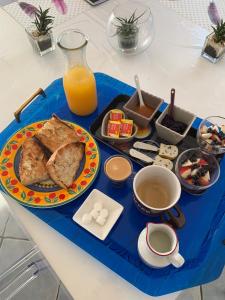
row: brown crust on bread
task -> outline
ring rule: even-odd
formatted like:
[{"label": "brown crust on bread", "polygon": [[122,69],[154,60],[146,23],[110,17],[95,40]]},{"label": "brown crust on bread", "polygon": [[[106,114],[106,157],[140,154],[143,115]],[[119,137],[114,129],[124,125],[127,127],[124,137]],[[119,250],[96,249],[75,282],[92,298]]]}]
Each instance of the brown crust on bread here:
[{"label": "brown crust on bread", "polygon": [[72,184],[75,176],[80,166],[80,163],[83,157],[84,151],[84,144],[80,142],[73,142],[75,143],[70,143],[62,146],[53,153],[46,165],[49,174],[52,180],[61,187],[65,189],[69,188]]},{"label": "brown crust on bread", "polygon": [[27,138],[29,139],[26,139],[22,146],[22,150],[20,160],[19,167],[19,171],[20,179],[21,183],[25,185],[29,185],[43,181],[44,181],[50,178],[49,177],[46,166],[47,160],[47,158],[43,150],[37,142],[33,139],[31,138]]},{"label": "brown crust on bread", "polygon": [[66,122],[62,120],[54,114],[53,114],[52,118],[46,122],[42,128],[37,132],[35,136],[45,147],[49,149],[52,153],[62,146],[71,143],[80,141],[79,140],[79,138],[76,133],[73,127]]}]

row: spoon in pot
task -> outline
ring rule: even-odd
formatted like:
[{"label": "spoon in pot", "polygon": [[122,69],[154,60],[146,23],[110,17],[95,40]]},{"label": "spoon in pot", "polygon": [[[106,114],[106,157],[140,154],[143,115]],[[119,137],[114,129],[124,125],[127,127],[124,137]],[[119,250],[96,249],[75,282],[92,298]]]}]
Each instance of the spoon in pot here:
[{"label": "spoon in pot", "polygon": [[140,87],[139,78],[137,74],[134,76],[135,83],[139,98],[139,102],[140,108],[145,107],[145,103],[144,103]]},{"label": "spoon in pot", "polygon": [[169,111],[169,115],[171,119],[175,119],[173,118],[174,114],[174,106],[175,94],[175,90],[173,87],[171,90],[170,105]]},{"label": "spoon in pot", "polygon": [[149,106],[144,103],[141,91],[140,86],[138,75],[135,75],[134,78],[138,95],[139,99],[139,106],[136,107],[136,112],[140,114],[144,117],[149,118],[152,114],[154,110],[153,108]]}]

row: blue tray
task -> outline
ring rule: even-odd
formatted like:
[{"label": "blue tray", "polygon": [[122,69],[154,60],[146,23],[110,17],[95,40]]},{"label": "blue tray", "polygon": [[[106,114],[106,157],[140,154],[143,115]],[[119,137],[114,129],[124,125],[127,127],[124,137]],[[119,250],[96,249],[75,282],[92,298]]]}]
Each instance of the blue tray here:
[{"label": "blue tray", "polygon": [[[150,295],[157,296],[162,295],[209,282],[216,279],[221,274],[225,261],[225,218],[224,214],[225,208],[225,158],[221,163],[221,176],[217,183],[205,193],[198,197],[189,195],[183,192],[179,203],[186,217],[186,225],[177,232],[180,242],[180,252],[185,258],[186,262],[182,268],[177,269],[172,266],[162,269],[152,269],[143,264],[137,253],[137,240],[140,232],[151,218],[141,215],[133,205],[131,179],[124,189],[113,189],[111,184],[104,175],[102,165],[98,176],[91,188],[96,188],[112,197],[124,206],[124,211],[105,241],[100,241],[72,221],[72,217],[90,192],[90,189],[78,199],[61,207],[49,209],[42,209],[26,208],[31,212],[80,247],[139,289]],[[14,121],[0,134],[0,147],[2,148],[6,141],[14,132],[30,123],[47,118],[54,112],[62,118],[75,122],[88,129],[98,115],[110,102],[113,98],[120,94],[126,94],[130,95],[135,91],[132,87],[102,73],[96,73],[99,105],[97,111],[89,117],[76,117],[68,109],[66,102],[61,79],[56,80],[45,90],[47,98],[38,97],[34,102],[25,109],[21,116],[21,124]],[[115,151],[100,143],[102,163],[111,155],[115,154]],[[140,167],[134,163],[134,172],[138,171]],[[198,126],[201,119],[197,119],[193,126]]]}]

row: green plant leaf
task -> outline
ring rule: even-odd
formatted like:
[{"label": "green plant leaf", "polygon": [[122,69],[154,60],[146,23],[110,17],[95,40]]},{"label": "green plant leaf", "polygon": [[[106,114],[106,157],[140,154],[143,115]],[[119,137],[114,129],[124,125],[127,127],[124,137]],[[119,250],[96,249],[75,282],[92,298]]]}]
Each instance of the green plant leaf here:
[{"label": "green plant leaf", "polygon": [[90,174],[87,174],[83,177],[88,178],[89,178],[93,176],[93,173],[88,173]]},{"label": "green plant leaf", "polygon": [[48,197],[44,197],[44,198],[47,203],[51,203],[51,201]]},{"label": "green plant leaf", "polygon": [[70,189],[69,188],[68,193],[71,195],[76,194],[76,192],[74,190]]},{"label": "green plant leaf", "polygon": [[26,193],[24,191],[21,193],[21,197],[24,201],[26,197]]},{"label": "green plant leaf", "polygon": [[96,154],[92,154],[90,157],[91,159],[95,159],[96,158]]},{"label": "green plant leaf", "polygon": [[6,170],[6,167],[2,165],[3,166],[0,166],[1,171],[2,170]]},{"label": "green plant leaf", "polygon": [[4,158],[1,163],[3,164],[7,163],[9,159],[8,158]]},{"label": "green plant leaf", "polygon": [[32,127],[28,127],[27,130],[31,131],[35,131],[36,130]]},{"label": "green plant leaf", "polygon": [[10,178],[7,178],[6,181],[6,182],[7,187],[10,183]]}]

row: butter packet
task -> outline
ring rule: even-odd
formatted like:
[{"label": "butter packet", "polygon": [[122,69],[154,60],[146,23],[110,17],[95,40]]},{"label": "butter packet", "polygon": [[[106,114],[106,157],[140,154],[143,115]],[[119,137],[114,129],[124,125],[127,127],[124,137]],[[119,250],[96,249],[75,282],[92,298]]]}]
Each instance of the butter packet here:
[{"label": "butter packet", "polygon": [[118,109],[114,109],[110,111],[110,120],[113,121],[122,121],[120,120],[124,118],[124,115],[123,111],[122,111]]},{"label": "butter packet", "polygon": [[120,136],[123,137],[130,137],[132,135],[133,129],[133,120],[125,119],[121,119],[120,132]]},{"label": "butter packet", "polygon": [[120,133],[120,129],[121,123],[118,121],[111,121],[111,119],[108,123],[107,130],[107,135],[111,137],[119,138]]}]

